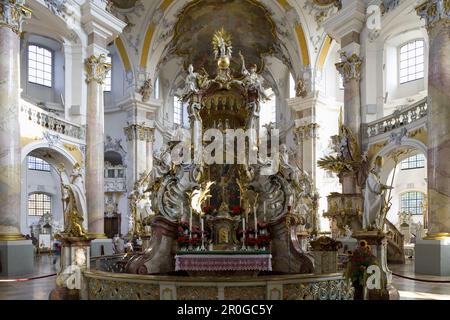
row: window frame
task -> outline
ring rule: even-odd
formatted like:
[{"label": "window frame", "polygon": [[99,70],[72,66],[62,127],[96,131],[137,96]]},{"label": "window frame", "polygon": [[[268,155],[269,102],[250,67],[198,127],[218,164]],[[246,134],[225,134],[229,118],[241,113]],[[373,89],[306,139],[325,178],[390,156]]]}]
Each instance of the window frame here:
[{"label": "window frame", "polygon": [[[30,84],[42,86],[46,88],[54,88],[55,65],[55,51],[51,48],[47,46],[37,43],[33,42],[29,42],[27,43],[26,52],[26,58],[27,56],[26,62],[27,70],[26,68],[27,76],[27,83],[32,83]],[[29,51],[30,46],[35,46],[39,48],[41,48],[50,52],[51,56],[51,85],[49,86],[35,82],[30,81],[29,76],[30,78],[30,49]],[[37,70],[37,67],[33,69]]]},{"label": "window frame", "polygon": [[[423,203],[425,199],[426,195],[427,194],[419,190],[409,190],[402,192],[399,196],[399,206],[400,212],[411,213],[412,216],[418,216],[423,215]],[[420,208],[421,213],[414,213],[410,211],[405,211],[403,208],[403,196],[411,193],[422,194],[422,200],[416,208]],[[410,201],[414,201],[418,202],[419,199],[416,196],[416,199],[406,199]],[[409,207],[407,208],[413,208],[411,207],[407,206]]]},{"label": "window frame", "polygon": [[[40,158],[29,155],[27,157],[27,170],[30,170],[44,172],[51,172],[51,166],[49,163],[44,160]],[[35,167],[38,162],[34,161],[35,162],[31,161],[31,163],[34,163],[34,168],[30,168],[30,158],[37,159],[38,159],[43,162],[42,167],[41,169]],[[48,165],[48,171],[46,168]]]},{"label": "window frame", "polygon": [[[34,193],[29,193],[27,199],[27,215],[33,217],[40,217],[47,213],[52,214],[52,195],[44,192],[32,192]],[[35,209],[35,213],[32,214],[30,212],[30,201],[32,201],[30,198],[37,195],[41,195],[45,196],[43,201],[42,202],[43,204],[41,208],[39,208],[35,205],[33,209],[34,211]],[[45,205],[47,203],[49,204],[49,208],[46,208]],[[42,213],[36,213],[38,210],[42,210]],[[46,201],[45,197],[47,197],[49,201]],[[36,203],[38,203],[38,201],[34,200],[32,200]]]},{"label": "window frame", "polygon": [[[415,81],[424,79],[425,77],[425,45],[426,43],[424,38],[414,38],[416,39],[411,39],[403,43],[397,47],[397,60],[398,66],[397,70],[398,74],[398,84],[400,85],[404,85]],[[416,42],[418,41],[422,41],[423,43],[423,60],[422,65],[423,63],[423,69],[422,71],[423,75],[421,78],[417,78],[413,80],[409,80],[404,82],[401,82],[401,69],[402,71],[401,64],[401,50],[404,46],[408,46],[411,43]],[[406,77],[409,77],[409,73],[407,73]],[[415,72],[414,75],[415,75],[419,72]],[[413,57],[417,59],[417,56]],[[408,61],[408,57],[406,61]],[[417,64],[415,64],[416,68]],[[408,67],[405,68],[408,69]]]},{"label": "window frame", "polygon": [[[406,158],[400,162],[400,170],[404,171],[417,169],[421,169],[425,168],[425,166],[426,158],[424,154],[420,153]],[[410,163],[412,162],[416,164],[420,162],[422,162],[422,160],[418,160],[417,157],[421,155],[423,158],[423,166],[420,166],[410,167],[409,164]],[[408,162],[408,167],[407,168],[403,168],[403,163],[406,161]],[[413,161],[408,161],[410,159],[414,157],[416,157],[417,158]]]}]

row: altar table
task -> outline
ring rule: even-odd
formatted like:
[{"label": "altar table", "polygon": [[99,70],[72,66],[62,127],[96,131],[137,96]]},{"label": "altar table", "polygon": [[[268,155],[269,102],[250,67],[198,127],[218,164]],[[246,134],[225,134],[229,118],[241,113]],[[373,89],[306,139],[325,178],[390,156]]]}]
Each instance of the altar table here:
[{"label": "altar table", "polygon": [[272,271],[272,265],[271,260],[273,256],[269,253],[248,253],[242,252],[222,253],[207,252],[203,253],[177,254],[175,257],[176,261],[175,270],[178,271]]}]

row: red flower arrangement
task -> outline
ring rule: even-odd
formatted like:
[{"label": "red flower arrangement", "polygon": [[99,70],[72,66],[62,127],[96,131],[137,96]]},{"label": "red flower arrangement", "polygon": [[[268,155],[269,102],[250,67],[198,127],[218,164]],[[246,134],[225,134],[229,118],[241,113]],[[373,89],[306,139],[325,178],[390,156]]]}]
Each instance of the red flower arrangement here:
[{"label": "red flower arrangement", "polygon": [[242,206],[237,205],[235,206],[233,206],[231,212],[232,215],[235,216],[241,215],[245,212],[244,208],[240,207]]},{"label": "red flower arrangement", "polygon": [[348,258],[344,275],[346,279],[351,281],[355,285],[364,286],[367,276],[366,269],[371,265],[377,265],[377,261],[376,257],[372,253],[370,247],[365,240],[361,240],[358,247],[353,251],[348,251]]}]

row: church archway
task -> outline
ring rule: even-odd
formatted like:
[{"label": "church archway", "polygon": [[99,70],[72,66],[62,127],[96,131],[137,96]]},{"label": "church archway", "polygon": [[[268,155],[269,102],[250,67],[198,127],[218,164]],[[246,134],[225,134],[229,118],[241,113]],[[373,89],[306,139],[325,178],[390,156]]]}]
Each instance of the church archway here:
[{"label": "church archway", "polygon": [[[36,141],[23,147],[21,153],[22,166],[21,197],[21,233],[31,235],[32,231],[31,226],[35,225],[34,229],[40,229],[35,227],[44,220],[48,223],[48,214],[51,218],[52,232],[61,231],[64,225],[64,219],[62,201],[61,179],[68,180],[75,164],[79,162],[74,155],[69,152],[62,146],[44,141]],[[85,215],[83,223],[87,224],[87,218]],[[61,171],[60,172],[60,168],[65,168]]]}]

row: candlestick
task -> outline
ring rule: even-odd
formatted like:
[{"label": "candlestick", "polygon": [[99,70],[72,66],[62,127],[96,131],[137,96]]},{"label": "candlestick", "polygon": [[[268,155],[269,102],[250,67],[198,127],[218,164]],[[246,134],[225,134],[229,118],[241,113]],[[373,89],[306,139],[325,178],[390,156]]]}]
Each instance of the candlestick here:
[{"label": "candlestick", "polygon": [[201,238],[202,244],[201,249],[202,251],[207,249],[205,248],[204,243],[204,219],[202,216],[201,221]]},{"label": "candlestick", "polygon": [[242,246],[242,250],[246,250],[245,241],[245,237],[246,239],[245,234],[246,229],[245,226],[245,218],[243,218],[242,223],[243,227],[243,231]]}]

